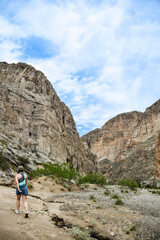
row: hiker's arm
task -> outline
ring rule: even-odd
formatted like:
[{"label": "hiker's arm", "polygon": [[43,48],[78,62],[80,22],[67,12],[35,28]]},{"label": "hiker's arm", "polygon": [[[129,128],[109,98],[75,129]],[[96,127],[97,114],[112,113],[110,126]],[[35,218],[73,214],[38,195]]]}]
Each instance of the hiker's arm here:
[{"label": "hiker's arm", "polygon": [[16,175],[15,179],[18,191],[21,192],[22,192],[19,188],[18,179]]}]

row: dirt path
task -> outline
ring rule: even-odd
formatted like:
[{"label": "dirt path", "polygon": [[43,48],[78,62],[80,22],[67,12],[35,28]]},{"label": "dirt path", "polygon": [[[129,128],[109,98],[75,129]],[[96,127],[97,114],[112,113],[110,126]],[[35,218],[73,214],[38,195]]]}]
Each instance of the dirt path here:
[{"label": "dirt path", "polygon": [[[14,213],[16,197],[15,194],[15,189],[10,187],[0,186],[0,240],[13,240],[19,237],[24,240],[39,239],[71,240],[74,239],[72,235],[73,228],[77,227],[89,232],[91,238],[83,238],[81,239],[120,240],[160,240],[160,195],[154,195],[146,190],[142,189],[135,192],[125,189],[121,189],[117,186],[109,186],[105,188],[99,188],[95,186],[91,186],[81,191],[72,186],[73,191],[68,191],[64,184],[57,184],[42,178],[34,181],[33,184],[33,190],[30,190],[30,195],[28,198],[30,216],[27,220],[24,217],[23,205],[21,205],[21,213],[18,215]],[[122,199],[124,205],[120,206],[115,204],[117,195]]]},{"label": "dirt path", "polygon": [[54,225],[52,219],[47,215],[49,214],[45,207],[42,200],[34,198],[29,196],[28,200],[30,212],[30,217],[27,219],[24,218],[24,212],[22,202],[21,203],[21,210],[20,214],[14,214],[13,209],[15,209],[15,204],[16,198],[15,193],[15,189],[10,187],[6,187],[0,186],[0,240],[13,240],[20,239],[29,240],[33,239],[37,240],[42,239],[42,240],[46,239],[48,240],[52,239],[59,240],[68,240],[73,239],[71,232],[66,231],[62,228],[60,229]]}]

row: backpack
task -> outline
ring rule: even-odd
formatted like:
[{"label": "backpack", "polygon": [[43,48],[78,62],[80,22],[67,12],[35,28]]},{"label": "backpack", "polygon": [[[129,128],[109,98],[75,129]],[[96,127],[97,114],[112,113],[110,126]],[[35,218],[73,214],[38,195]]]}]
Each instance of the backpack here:
[{"label": "backpack", "polygon": [[23,172],[22,174],[21,172],[22,178],[18,179],[19,186],[21,187],[25,187],[26,185],[26,177]]}]

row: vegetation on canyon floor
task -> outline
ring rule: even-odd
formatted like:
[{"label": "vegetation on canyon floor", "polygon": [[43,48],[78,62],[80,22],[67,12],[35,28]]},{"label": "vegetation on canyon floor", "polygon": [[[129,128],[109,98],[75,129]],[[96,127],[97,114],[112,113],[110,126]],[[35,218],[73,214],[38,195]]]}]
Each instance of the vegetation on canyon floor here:
[{"label": "vegetation on canyon floor", "polygon": [[[85,184],[85,187],[87,187],[86,183],[87,184],[97,184],[101,186],[108,185],[115,185],[115,184],[112,180],[108,181],[104,175],[100,173],[96,172],[94,172],[86,174],[79,173],[75,168],[73,168],[71,164],[67,163],[55,163],[57,164],[49,163],[45,163],[41,165],[43,168],[30,172],[29,176],[32,179],[43,176],[48,176],[52,178],[56,177],[61,179],[65,181],[66,180],[74,180],[76,184]],[[8,171],[11,167],[15,172],[16,170],[16,166],[12,164],[8,158],[4,155],[3,151],[6,145],[6,142],[0,138],[0,142],[3,146],[3,150],[0,151],[0,169],[4,171]],[[121,192],[122,193],[128,193],[129,188],[131,190],[137,191],[136,190],[141,186],[136,181],[129,179],[122,179],[117,183],[122,187]],[[17,156],[17,159],[20,165],[22,165],[25,167],[29,164],[29,160],[27,157],[23,156]],[[160,195],[160,191],[158,188],[154,190],[154,186],[150,186],[149,188],[148,186],[148,191],[156,195]],[[115,205],[123,205],[122,199],[118,198],[117,197]],[[103,193],[107,196],[111,195],[110,191],[108,189]],[[40,163],[36,162],[35,161],[36,165],[40,165]],[[34,186],[29,186],[30,189]],[[126,186],[128,189],[127,191]]]},{"label": "vegetation on canyon floor", "polygon": [[73,180],[78,184],[89,183],[94,184],[105,185],[106,183],[106,178],[102,175],[104,174],[94,172],[86,174],[86,175],[80,173],[74,168],[73,168],[71,164],[67,163],[58,163],[54,164],[50,163],[44,163],[42,169],[36,169],[36,170],[31,172],[30,175],[31,179],[33,179],[37,177],[44,176],[57,177],[65,180],[66,179]]},{"label": "vegetation on canyon floor", "polygon": [[126,186],[130,188],[132,190],[134,190],[139,187],[139,184],[135,181],[127,179],[123,179],[119,181],[118,184],[122,186]]},{"label": "vegetation on canyon floor", "polygon": [[153,194],[160,195],[160,190],[149,190],[149,192],[151,192]]}]

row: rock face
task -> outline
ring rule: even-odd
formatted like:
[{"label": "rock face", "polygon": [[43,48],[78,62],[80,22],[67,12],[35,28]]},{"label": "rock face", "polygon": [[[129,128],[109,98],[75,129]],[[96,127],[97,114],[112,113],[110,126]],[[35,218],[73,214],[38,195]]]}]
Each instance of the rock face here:
[{"label": "rock face", "polygon": [[157,134],[156,143],[155,149],[156,157],[156,179],[158,183],[158,187],[160,187],[160,131],[158,135]]},{"label": "rock face", "polygon": [[159,100],[149,108],[148,107],[144,113],[135,111],[127,113],[120,114],[108,121],[104,125],[101,129],[97,129],[83,136],[82,139],[84,143],[85,148],[91,150],[92,153],[97,155],[100,167],[103,172],[107,174],[107,176],[115,180],[122,178],[127,178],[134,179],[142,183],[150,184],[154,184],[155,175],[157,179],[160,178],[160,137],[159,133],[160,129],[160,100]]},{"label": "rock face", "polygon": [[35,68],[29,65],[23,63],[13,64],[8,64],[4,62],[0,64],[0,147],[6,157],[15,164],[18,164],[17,156],[25,156],[30,160],[29,167],[32,167],[34,161],[43,162],[47,161],[60,162],[70,162],[78,171],[90,171],[94,169],[95,161],[92,156],[92,162],[87,156],[83,144],[82,144],[76,129],[75,123],[68,107],[62,102],[60,100],[51,84],[42,72],[35,70]]}]

